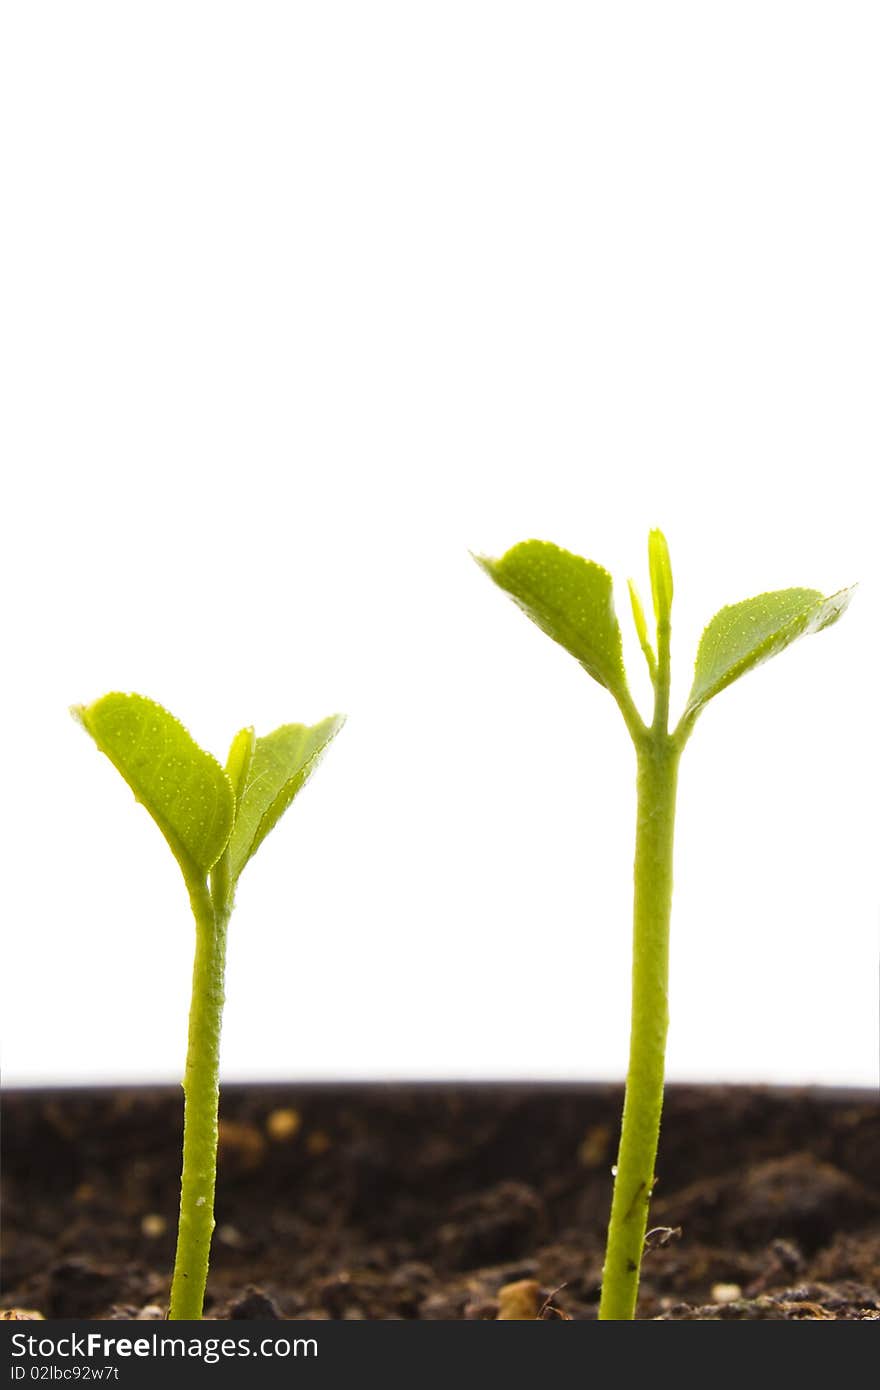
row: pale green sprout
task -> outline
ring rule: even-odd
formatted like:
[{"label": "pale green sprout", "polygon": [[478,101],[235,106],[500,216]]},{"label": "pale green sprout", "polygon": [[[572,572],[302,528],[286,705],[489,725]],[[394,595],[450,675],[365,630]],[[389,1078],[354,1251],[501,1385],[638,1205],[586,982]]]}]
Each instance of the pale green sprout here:
[{"label": "pale green sprout", "polygon": [[241,729],[232,742],[225,769],[195,743],[179,721],[156,703],[139,695],[110,693],[88,706],[75,706],[72,711],[154,819],[166,839],[183,873],[197,927],[184,1089],[184,1130],[179,1227],[169,1315],[170,1319],[199,1319],[202,1312],[213,1228],[218,1134],[219,1052],[223,1002],[227,927],[240,873],[307,780],[344,720],[335,715],[312,727],[290,723],[259,739],[251,728]]},{"label": "pale green sprout", "polygon": [[813,589],[790,589],[768,593],[722,609],[705,628],[697,653],[693,683],[683,714],[673,731],[669,731],[670,633],[673,586],[668,547],[660,530],[649,535],[648,557],[655,626],[652,644],[643,606],[632,580],[629,589],[634,624],[655,693],[652,722],[643,721],[630,693],[623,662],[621,635],[614,607],[611,575],[598,565],[549,543],[532,540],[516,545],[498,560],[475,557],[487,573],[545,633],[567,650],[615,698],[635,746],[637,763],[637,819],[635,855],[631,1038],[622,1127],[607,1242],[599,1315],[604,1321],[634,1318],[659,1136],[668,1017],[667,996],[675,804],[679,759],[700,712],[718,692],[801,636],[831,626],[845,610],[853,590],[847,589],[827,598]]}]

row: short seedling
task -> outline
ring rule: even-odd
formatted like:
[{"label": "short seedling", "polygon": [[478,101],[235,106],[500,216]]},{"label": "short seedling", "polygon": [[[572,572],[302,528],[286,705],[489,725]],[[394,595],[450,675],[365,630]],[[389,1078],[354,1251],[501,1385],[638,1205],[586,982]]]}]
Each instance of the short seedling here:
[{"label": "short seedling", "polygon": [[110,693],[87,707],[78,706],[71,711],[122,775],[164,835],[182,871],[196,923],[196,940],[184,1090],[184,1130],[179,1227],[169,1315],[171,1319],[199,1319],[202,1312],[213,1226],[218,1136],[219,1050],[223,1003],[227,926],[232,911],[236,886],[244,867],[298,793],[343,722],[337,715],[311,727],[291,723],[257,739],[252,728],[241,729],[232,742],[225,770],[194,742],[182,725],[162,707],[141,695]]},{"label": "short seedling", "polygon": [[649,536],[649,564],[657,645],[651,643],[643,607],[633,582],[629,587],[634,622],[655,693],[652,722],[644,722],[630,693],[623,663],[621,634],[614,608],[611,577],[602,567],[548,543],[530,540],[514,547],[498,560],[476,557],[488,574],[544,632],[566,649],[616,700],[634,744],[637,758],[637,821],[635,855],[631,1039],[621,1136],[608,1234],[599,1319],[622,1320],[634,1318],[660,1127],[668,1020],[667,993],[675,803],[679,759],[701,710],[726,686],[803,635],[832,625],[846,608],[851,589],[827,598],[810,589],[774,591],[721,609],[705,629],[697,653],[693,685],[678,726],[669,732],[670,664],[670,623],[673,589],[668,549],[663,534],[655,529]]}]

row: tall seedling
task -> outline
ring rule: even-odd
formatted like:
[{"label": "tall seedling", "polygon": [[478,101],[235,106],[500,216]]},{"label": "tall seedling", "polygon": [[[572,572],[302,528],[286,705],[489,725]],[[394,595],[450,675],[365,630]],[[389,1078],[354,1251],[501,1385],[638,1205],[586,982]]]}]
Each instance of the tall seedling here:
[{"label": "tall seedling", "polygon": [[630,694],[623,661],[621,635],[614,607],[611,576],[598,565],[545,542],[527,541],[514,547],[498,560],[476,557],[487,573],[545,633],[567,650],[615,698],[635,747],[637,766],[637,815],[635,852],[631,1038],[620,1146],[615,1178],[599,1313],[600,1319],[623,1320],[634,1318],[660,1127],[668,1018],[667,995],[675,807],[679,759],[700,713],[718,692],[801,636],[831,626],[846,609],[852,590],[844,590],[827,599],[815,590],[797,588],[767,593],[721,609],[705,629],[698,649],[693,684],[683,713],[673,731],[669,731],[670,641],[673,583],[667,544],[660,530],[650,532],[648,552],[654,619],[654,642],[634,583],[629,586],[633,619],[655,693],[651,722],[643,720]]}]

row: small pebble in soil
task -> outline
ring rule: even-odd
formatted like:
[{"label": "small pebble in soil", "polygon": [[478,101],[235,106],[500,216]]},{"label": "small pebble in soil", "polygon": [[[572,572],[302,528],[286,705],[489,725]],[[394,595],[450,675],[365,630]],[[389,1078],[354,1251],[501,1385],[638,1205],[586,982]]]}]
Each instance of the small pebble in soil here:
[{"label": "small pebble in soil", "polygon": [[291,1140],[301,1128],[301,1117],[298,1111],[292,1108],[280,1108],[271,1111],[266,1120],[265,1128],[270,1138],[276,1142],[285,1142]]},{"label": "small pebble in soil", "polygon": [[167,1228],[167,1221],[163,1215],[156,1213],[149,1213],[144,1215],[141,1221],[141,1230],[143,1235],[148,1238],[153,1239],[157,1238],[163,1235]]},{"label": "small pebble in soil", "polygon": [[537,1320],[541,1301],[540,1287],[536,1280],[526,1279],[505,1285],[498,1292],[498,1307],[497,1320]]},{"label": "small pebble in soil", "polygon": [[731,1283],[716,1283],[711,1290],[711,1299],[712,1303],[725,1304],[733,1303],[742,1297],[742,1290],[739,1284]]}]

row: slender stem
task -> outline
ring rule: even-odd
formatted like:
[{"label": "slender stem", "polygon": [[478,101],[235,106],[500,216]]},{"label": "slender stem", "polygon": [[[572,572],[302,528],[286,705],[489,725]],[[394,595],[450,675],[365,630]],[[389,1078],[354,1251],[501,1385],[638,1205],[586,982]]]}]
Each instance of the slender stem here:
[{"label": "slender stem", "polygon": [[[638,744],[638,801],[634,880],[634,907],[631,1040],[621,1137],[608,1234],[599,1316],[602,1320],[628,1320],[634,1316],[660,1127],[668,1014],[667,994],[675,805],[680,749],[665,730],[665,708],[662,728],[657,721],[647,737]],[[658,677],[663,671],[663,642],[658,649]]]},{"label": "slender stem", "polygon": [[657,628],[657,663],[655,685],[655,709],[653,727],[654,733],[665,735],[668,727],[671,676],[670,629],[669,617],[658,619]]},{"label": "slender stem", "polygon": [[190,885],[190,896],[196,923],[196,939],[186,1067],[183,1085],[185,1093],[183,1155],[179,1227],[169,1315],[171,1320],[201,1318],[214,1220],[214,1199],[218,1137],[219,1051],[224,992],[226,941],[229,906],[225,896],[213,897],[205,883]]}]

